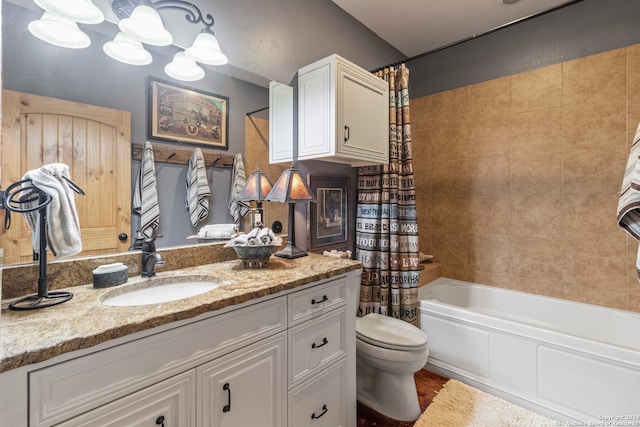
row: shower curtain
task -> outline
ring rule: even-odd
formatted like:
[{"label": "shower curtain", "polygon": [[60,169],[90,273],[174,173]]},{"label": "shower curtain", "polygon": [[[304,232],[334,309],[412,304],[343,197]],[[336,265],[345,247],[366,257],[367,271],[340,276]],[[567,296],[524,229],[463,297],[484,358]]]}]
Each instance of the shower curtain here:
[{"label": "shower curtain", "polygon": [[418,229],[412,161],[410,117],[408,88],[409,70],[403,63],[398,69],[386,68],[377,75],[388,81],[390,91],[389,102],[389,135],[390,153],[389,164],[360,167],[358,171],[358,194],[356,228],[356,258],[362,262],[363,270],[358,315],[363,316],[373,312],[398,318],[419,326],[418,294],[419,274],[419,258]]}]

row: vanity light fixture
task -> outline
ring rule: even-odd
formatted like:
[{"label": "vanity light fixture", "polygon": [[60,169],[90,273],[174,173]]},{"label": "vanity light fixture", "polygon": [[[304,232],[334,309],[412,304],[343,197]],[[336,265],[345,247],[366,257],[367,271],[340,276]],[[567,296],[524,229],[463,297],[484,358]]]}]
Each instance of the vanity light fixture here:
[{"label": "vanity light fixture", "polygon": [[63,17],[51,12],[45,11],[39,20],[33,21],[28,24],[28,29],[33,35],[42,40],[51,44],[61,47],[76,49],[80,49],[88,47],[91,42],[89,37],[81,31],[75,21]]},{"label": "vanity light fixture", "polygon": [[142,43],[128,36],[122,32],[119,32],[113,41],[108,42],[104,44],[103,49],[106,54],[112,58],[121,62],[132,65],[146,65],[152,62],[152,55],[143,47]]},{"label": "vanity light fixture", "polygon": [[175,54],[172,62],[166,65],[164,69],[166,74],[175,79],[185,81],[194,81],[202,79],[205,74],[204,70],[199,66],[190,58],[184,52],[180,51]]},{"label": "vanity light fixture", "polygon": [[265,200],[285,203],[289,203],[288,232],[288,239],[285,248],[273,254],[279,257],[292,259],[300,257],[307,256],[307,252],[300,249],[295,246],[295,202],[308,202],[317,203],[316,199],[307,184],[305,179],[298,169],[292,164],[290,168],[283,171],[281,175],[265,199]]},{"label": "vanity light fixture", "polygon": [[267,175],[258,168],[249,176],[243,189],[238,194],[237,200],[244,202],[256,201],[256,212],[254,215],[252,209],[252,219],[251,223],[252,228],[256,227],[258,223],[263,224],[263,214],[262,201],[267,199],[266,198],[273,186]]}]

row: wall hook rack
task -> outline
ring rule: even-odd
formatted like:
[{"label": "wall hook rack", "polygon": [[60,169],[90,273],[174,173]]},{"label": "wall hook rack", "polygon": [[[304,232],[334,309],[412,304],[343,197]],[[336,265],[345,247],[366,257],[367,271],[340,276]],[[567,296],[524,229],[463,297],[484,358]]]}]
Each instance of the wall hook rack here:
[{"label": "wall hook rack", "polygon": [[[193,153],[193,148],[176,148],[153,144],[154,158],[156,162],[176,164],[187,165]],[[234,156],[206,150],[202,150],[203,156],[205,161],[205,165],[218,168],[233,168]],[[141,160],[142,153],[144,146],[139,143],[131,143],[132,155],[132,159],[137,160]]]}]

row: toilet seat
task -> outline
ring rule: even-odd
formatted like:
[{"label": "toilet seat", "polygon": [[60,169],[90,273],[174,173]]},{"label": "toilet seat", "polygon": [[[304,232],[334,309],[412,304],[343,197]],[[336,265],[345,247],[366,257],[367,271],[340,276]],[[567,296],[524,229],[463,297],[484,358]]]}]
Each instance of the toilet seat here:
[{"label": "toilet seat", "polygon": [[404,321],[375,313],[371,313],[356,320],[356,338],[375,346],[393,350],[417,350],[427,345],[427,336],[422,330]]}]

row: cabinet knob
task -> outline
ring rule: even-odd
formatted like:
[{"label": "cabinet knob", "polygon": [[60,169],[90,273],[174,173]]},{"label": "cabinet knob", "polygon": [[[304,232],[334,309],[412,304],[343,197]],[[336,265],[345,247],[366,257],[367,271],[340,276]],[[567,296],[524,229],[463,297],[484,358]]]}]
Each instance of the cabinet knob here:
[{"label": "cabinet knob", "polygon": [[312,421],[314,419],[318,419],[320,418],[327,413],[328,410],[326,404],[324,404],[322,408],[322,412],[318,415],[316,415],[314,411],[314,413],[312,413],[311,417]]},{"label": "cabinet knob", "polygon": [[156,425],[160,425],[162,427],[166,426],[164,424],[165,417],[164,416],[160,416],[156,419],[155,423]]}]

